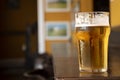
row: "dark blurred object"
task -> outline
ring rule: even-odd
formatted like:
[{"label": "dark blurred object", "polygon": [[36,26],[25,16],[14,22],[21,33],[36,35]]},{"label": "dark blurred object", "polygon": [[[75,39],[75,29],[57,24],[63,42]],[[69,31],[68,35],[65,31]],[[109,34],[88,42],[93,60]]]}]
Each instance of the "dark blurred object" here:
[{"label": "dark blurred object", "polygon": [[[34,35],[32,34],[36,35],[37,33],[37,23],[33,23],[35,24],[29,25],[27,26],[25,39],[26,39],[25,45],[26,43],[25,48],[25,52],[26,66],[28,68],[33,68],[34,66],[34,61],[37,56],[37,51],[33,53],[31,53],[31,35]],[[37,39],[36,38],[36,40],[37,40]]]},{"label": "dark blurred object", "polygon": [[[28,26],[26,30],[26,46],[25,53],[26,63],[25,64],[27,69],[31,70],[27,72],[24,74],[24,76],[29,78],[38,76],[44,80],[44,79],[47,80],[49,79],[50,80],[52,79],[54,75],[53,72],[53,71],[52,56],[47,53],[42,54],[38,54],[38,50],[36,49],[37,50],[33,53],[32,51],[31,53],[31,47],[34,47],[32,46],[31,45],[32,41],[31,40],[31,36],[33,35],[37,36],[37,22],[33,23],[35,24],[29,25]],[[36,69],[34,70],[35,65],[39,65],[37,66],[42,65],[43,67],[44,68]],[[38,61],[39,59],[39,63],[36,63],[36,59]],[[36,36],[36,42],[38,40]],[[37,46],[37,43],[36,44]]]},{"label": "dark blurred object", "polygon": [[[51,63],[48,63],[48,61],[47,62],[48,64],[46,64],[47,66],[42,69],[35,69],[36,70],[28,71],[28,72],[24,73],[24,76],[29,79],[31,78],[37,78],[41,80],[53,80],[54,79],[53,66],[51,65]],[[50,62],[51,62],[51,61]],[[45,64],[45,63],[44,63]],[[48,65],[49,64],[49,65]]]},{"label": "dark blurred object", "polygon": [[105,11],[109,12],[110,10],[110,2],[109,1],[111,0],[93,0],[93,7],[94,11]]},{"label": "dark blurred object", "polygon": [[20,8],[20,0],[7,0],[6,3],[7,3],[7,7],[10,9],[16,9]]}]

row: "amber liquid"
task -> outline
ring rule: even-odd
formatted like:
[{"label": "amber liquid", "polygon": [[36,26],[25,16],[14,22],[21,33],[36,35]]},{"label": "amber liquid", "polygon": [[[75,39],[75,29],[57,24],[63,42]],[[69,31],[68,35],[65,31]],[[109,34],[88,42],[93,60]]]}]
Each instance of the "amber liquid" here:
[{"label": "amber liquid", "polygon": [[87,27],[83,26],[85,27],[76,27],[75,29],[74,38],[77,38],[74,40],[76,40],[79,56],[79,67],[80,71],[93,72],[105,72],[107,71],[108,63],[108,43],[110,31],[110,27],[108,26],[89,26],[91,27],[85,26]]}]

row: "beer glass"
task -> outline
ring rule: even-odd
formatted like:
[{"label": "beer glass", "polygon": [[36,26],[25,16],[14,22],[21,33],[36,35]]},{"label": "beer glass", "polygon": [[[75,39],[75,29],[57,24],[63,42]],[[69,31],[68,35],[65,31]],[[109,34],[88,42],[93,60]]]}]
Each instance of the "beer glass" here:
[{"label": "beer glass", "polygon": [[108,62],[108,43],[110,32],[109,16],[109,12],[77,12],[79,13],[75,13],[75,23],[74,38],[75,38],[74,40],[76,44],[78,52],[79,66],[79,70],[82,72],[107,72]]}]

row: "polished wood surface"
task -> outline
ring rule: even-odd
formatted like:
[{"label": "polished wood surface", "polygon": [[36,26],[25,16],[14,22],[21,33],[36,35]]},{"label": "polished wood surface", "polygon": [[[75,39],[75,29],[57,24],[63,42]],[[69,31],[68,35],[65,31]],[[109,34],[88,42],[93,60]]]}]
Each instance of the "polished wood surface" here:
[{"label": "polished wood surface", "polygon": [[56,80],[80,80],[78,79],[83,80],[99,80],[97,79],[102,80],[120,80],[120,47],[118,46],[110,45],[109,48],[109,58],[108,62],[109,60],[108,72],[104,73],[95,74],[94,72],[94,74],[90,73],[80,73],[79,70],[78,65],[79,67],[78,62],[78,60],[77,53],[74,52],[74,48],[70,46],[72,45],[68,42],[69,43],[53,43],[52,46],[53,55],[54,71],[54,76]]}]

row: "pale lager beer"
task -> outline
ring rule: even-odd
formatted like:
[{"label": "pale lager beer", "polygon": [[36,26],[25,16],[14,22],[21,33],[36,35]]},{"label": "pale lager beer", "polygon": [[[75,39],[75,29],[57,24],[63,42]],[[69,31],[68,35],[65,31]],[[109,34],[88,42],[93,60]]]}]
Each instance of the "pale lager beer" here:
[{"label": "pale lager beer", "polygon": [[78,52],[79,66],[79,70],[82,72],[106,72],[108,67],[108,44],[110,32],[109,17],[109,13],[105,12],[78,12],[80,13],[76,13],[75,16],[76,20],[74,33],[73,36],[74,34],[75,41],[77,48]]}]

